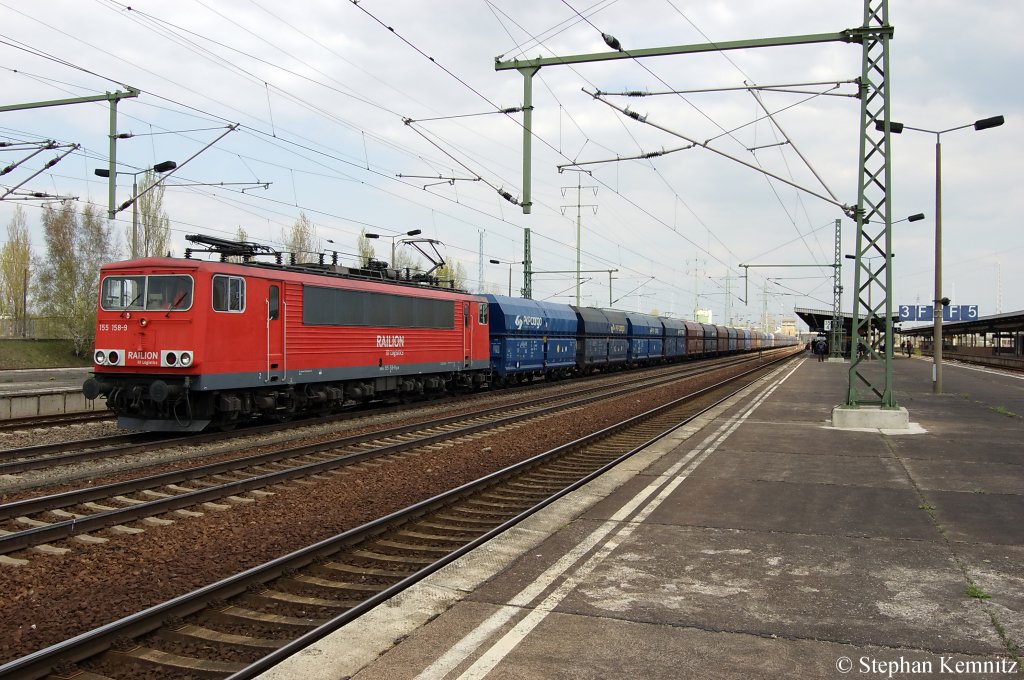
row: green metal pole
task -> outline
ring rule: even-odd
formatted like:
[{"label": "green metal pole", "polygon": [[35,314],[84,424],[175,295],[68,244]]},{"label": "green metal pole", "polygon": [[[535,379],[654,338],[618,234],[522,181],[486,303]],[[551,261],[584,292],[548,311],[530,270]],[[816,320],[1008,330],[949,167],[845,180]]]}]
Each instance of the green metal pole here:
[{"label": "green metal pole", "polygon": [[580,307],[581,283],[581,275],[580,271],[581,267],[581,176],[578,175],[577,198],[576,242],[576,305]]},{"label": "green metal pole", "polygon": [[835,219],[835,252],[834,275],[834,296],[832,330],[832,343],[830,357],[838,359],[842,358],[842,344],[844,337],[844,326],[841,313],[841,293],[842,289],[841,268],[841,219]]},{"label": "green metal pole", "polygon": [[[109,173],[108,186],[108,219],[112,220],[115,216],[116,196],[116,154],[117,146],[116,142],[117,138],[117,107],[118,99],[115,98],[110,100],[110,121],[109,150],[108,155],[109,159],[108,168]],[[133,242],[132,246],[134,255],[135,244]]]},{"label": "green metal pole", "polygon": [[524,280],[523,297],[527,299],[532,299],[532,263],[530,255],[531,251],[531,246],[530,242],[531,230],[527,226],[524,230]]},{"label": "green metal pole", "polygon": [[937,133],[935,148],[935,206],[936,210],[935,221],[934,274],[935,299],[933,303],[933,393],[937,395],[942,394],[942,372],[943,350],[942,327],[944,306],[941,301],[942,295],[942,226],[941,203],[941,135]]},{"label": "green metal pole", "polygon": [[531,169],[532,149],[532,114],[533,110],[532,97],[532,79],[535,73],[539,71],[539,67],[518,69],[524,78],[524,88],[523,107],[524,111],[523,132],[523,196],[521,204],[524,214],[530,214],[532,209]]},{"label": "green metal pole", "polygon": [[[888,42],[894,32],[888,22],[888,0],[865,0],[862,47],[860,158],[858,200],[855,216],[857,221],[856,258],[854,281],[853,327],[846,406],[877,405],[884,409],[897,409],[893,388],[892,352],[891,249],[891,213],[890,112]],[[886,347],[880,358],[871,340],[871,333],[877,314],[871,301],[872,288],[876,285],[884,289],[885,329]],[[883,359],[883,376],[879,376],[877,370],[864,370],[857,349],[862,333],[868,345],[868,358]],[[868,258],[872,252],[884,257],[883,270],[873,271]],[[866,283],[862,286],[862,274],[866,276]],[[867,388],[863,396],[858,388]],[[881,229],[872,225],[885,225]]]}]

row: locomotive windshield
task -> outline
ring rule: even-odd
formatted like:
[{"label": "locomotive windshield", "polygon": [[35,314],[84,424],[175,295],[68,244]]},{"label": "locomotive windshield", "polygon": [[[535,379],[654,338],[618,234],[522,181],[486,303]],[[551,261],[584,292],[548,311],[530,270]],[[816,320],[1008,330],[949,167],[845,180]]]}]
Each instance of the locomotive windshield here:
[{"label": "locomotive windshield", "polygon": [[145,276],[108,276],[102,281],[100,300],[102,309],[109,311],[140,310],[184,310],[189,308],[192,302],[193,284],[191,277],[183,275],[161,275]]}]

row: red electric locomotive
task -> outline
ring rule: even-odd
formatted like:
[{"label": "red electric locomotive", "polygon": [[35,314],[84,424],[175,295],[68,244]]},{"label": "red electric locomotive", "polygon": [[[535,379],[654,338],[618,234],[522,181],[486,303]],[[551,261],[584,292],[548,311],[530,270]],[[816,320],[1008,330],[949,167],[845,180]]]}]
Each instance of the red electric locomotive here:
[{"label": "red electric locomotive", "polygon": [[175,258],[147,258],[105,265],[101,270],[93,376],[82,387],[88,399],[104,396],[124,428],[197,432],[212,424],[225,429],[259,416],[285,420],[301,412],[320,413],[382,397],[403,397],[485,385],[489,374],[488,309],[484,298],[415,281],[399,281],[400,275],[379,262],[375,269],[356,270],[330,265],[283,266],[252,261],[265,246],[190,235],[192,242],[207,244],[225,260],[231,255],[251,261],[239,264]]}]

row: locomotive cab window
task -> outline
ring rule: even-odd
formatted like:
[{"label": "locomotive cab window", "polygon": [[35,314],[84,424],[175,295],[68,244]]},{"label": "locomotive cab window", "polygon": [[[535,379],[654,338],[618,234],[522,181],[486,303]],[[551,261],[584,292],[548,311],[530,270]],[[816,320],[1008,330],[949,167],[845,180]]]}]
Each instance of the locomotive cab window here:
[{"label": "locomotive cab window", "polygon": [[154,275],[152,276],[109,276],[104,279],[101,286],[100,299],[101,308],[108,311],[139,310],[158,310],[179,311],[189,309],[192,303],[193,281],[189,275]]},{"label": "locomotive cab window", "polygon": [[135,309],[143,309],[146,284],[146,276],[108,276],[102,281],[100,303],[103,310],[116,311]]},{"label": "locomotive cab window", "polygon": [[239,313],[244,312],[245,306],[245,280],[240,277],[218,275],[213,277],[213,311]]},{"label": "locomotive cab window", "polygon": [[172,275],[166,276],[147,276],[146,309],[151,310],[158,310],[179,311],[191,308],[193,284],[191,277],[183,275]]},{"label": "locomotive cab window", "polygon": [[488,316],[488,303],[481,302],[478,307],[478,323],[481,325],[487,325],[489,321]]}]

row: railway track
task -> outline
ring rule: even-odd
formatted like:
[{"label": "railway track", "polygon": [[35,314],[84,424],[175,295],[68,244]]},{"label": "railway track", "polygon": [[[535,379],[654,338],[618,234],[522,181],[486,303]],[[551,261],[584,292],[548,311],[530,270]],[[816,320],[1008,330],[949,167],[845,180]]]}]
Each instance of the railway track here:
[{"label": "railway track", "polygon": [[[243,437],[302,430],[306,428],[351,421],[371,415],[378,416],[398,412],[427,402],[413,402],[408,404],[382,406],[378,404],[369,409],[359,409],[321,417],[301,419],[289,422],[247,426],[230,432],[209,432],[193,434],[131,432],[98,437],[0,450],[0,475],[10,475],[97,460],[157,451],[168,447],[199,446]],[[61,426],[71,422],[113,421],[112,415],[91,414],[89,419],[65,421],[61,419],[80,414],[63,416],[23,419],[25,427],[36,427]],[[470,403],[494,393],[488,392],[463,395],[449,398],[445,403]],[[630,375],[634,384],[660,373],[658,368]],[[589,380],[599,383],[609,380],[607,375],[582,380],[583,385]],[[530,384],[525,383],[507,388],[511,393]],[[727,362],[735,361],[737,357],[728,357]]]},{"label": "railway track", "polygon": [[62,426],[77,424],[108,421],[113,421],[115,417],[106,410],[85,412],[56,414],[47,416],[35,416],[0,420],[0,433],[43,427]]},{"label": "railway track", "polygon": [[[691,366],[658,378],[643,377],[578,390],[569,395],[545,396],[462,414],[355,436],[332,437],[310,444],[291,446],[251,456],[47,496],[0,504],[0,556],[35,548],[47,554],[70,552],[76,543],[106,543],[110,538],[96,532],[136,533],[198,513],[228,509],[233,504],[254,502],[272,486],[318,475],[337,472],[368,461],[381,460],[495,429],[519,424],[525,419],[544,419],[562,411],[581,408],[596,401],[616,398],[642,388],[655,388],[688,378],[707,370],[705,366]],[[754,361],[745,357],[727,363],[742,365]],[[130,450],[145,448],[146,444],[131,444]],[[223,433],[198,437],[223,437]]]},{"label": "railway track", "polygon": [[[143,453],[151,453],[169,447],[201,446],[223,441],[229,442],[236,438],[281,433],[290,431],[299,432],[307,428],[352,421],[369,415],[378,416],[397,412],[424,402],[416,402],[412,404],[377,406],[368,412],[364,410],[350,411],[317,418],[296,420],[291,422],[249,426],[236,431],[189,434],[146,433],[136,432],[8,449],[0,449],[0,475],[11,475],[108,458],[125,457]],[[641,384],[651,376],[659,375],[663,370],[655,369],[629,375],[630,384]],[[725,365],[737,361],[750,360],[748,354],[699,365],[706,366]],[[469,403],[482,397],[475,393],[452,398],[447,403]],[[608,375],[592,378],[598,385],[609,380]],[[510,388],[513,393],[523,385]],[[613,380],[622,380],[617,376]]]},{"label": "railway track", "polygon": [[61,677],[130,678],[156,673],[161,677],[230,677],[234,680],[251,677],[352,620],[586,482],[735,393],[770,369],[761,367],[594,433],[303,549],[2,666],[0,677],[38,678],[55,670]]}]

